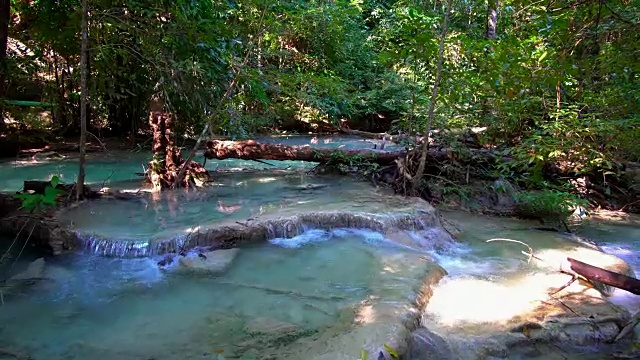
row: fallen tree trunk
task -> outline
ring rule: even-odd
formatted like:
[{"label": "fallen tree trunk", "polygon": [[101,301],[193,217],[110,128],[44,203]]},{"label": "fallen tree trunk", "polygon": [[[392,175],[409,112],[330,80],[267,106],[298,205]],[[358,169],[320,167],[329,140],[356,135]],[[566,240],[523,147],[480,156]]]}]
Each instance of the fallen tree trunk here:
[{"label": "fallen tree trunk", "polygon": [[404,150],[394,151],[385,151],[370,149],[349,149],[341,148],[337,149],[325,148],[316,148],[309,146],[289,146],[277,144],[273,144],[259,143],[252,140],[240,141],[221,141],[211,140],[207,142],[204,156],[208,159],[229,159],[234,158],[238,159],[251,160],[267,159],[270,160],[287,160],[304,161],[324,163],[348,163],[353,162],[355,156],[383,165],[393,164],[396,159],[404,157],[408,152]]},{"label": "fallen tree trunk", "polygon": [[[600,283],[622,289],[637,295],[640,295],[640,280],[591,265],[572,258],[566,257],[570,265],[570,270],[574,273],[583,277],[590,281],[600,282]],[[562,271],[568,272],[566,268]]]}]

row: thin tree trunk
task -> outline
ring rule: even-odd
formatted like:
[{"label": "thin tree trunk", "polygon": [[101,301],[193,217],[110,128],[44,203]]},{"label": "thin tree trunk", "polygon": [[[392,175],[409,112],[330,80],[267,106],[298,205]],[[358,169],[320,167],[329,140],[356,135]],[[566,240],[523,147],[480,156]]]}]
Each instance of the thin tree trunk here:
[{"label": "thin tree trunk", "polygon": [[88,0],[82,0],[82,33],[81,56],[81,61],[80,65],[81,69],[81,96],[80,123],[81,127],[79,147],[80,153],[78,178],[76,184],[76,200],[80,200],[82,196],[84,187],[85,175],[86,140],[87,126],[87,68],[88,36]]},{"label": "thin tree trunk", "polygon": [[435,106],[437,101],[438,89],[441,81],[444,56],[444,50],[448,27],[449,16],[452,0],[447,0],[445,13],[442,27],[441,36],[436,73],[436,78],[433,86],[428,115],[428,119],[423,141],[422,150],[417,172],[412,179],[412,183],[411,185],[413,194],[419,194],[418,189],[424,173],[429,147],[429,137],[434,117]]},{"label": "thin tree trunk", "polygon": [[[8,72],[6,60],[8,37],[8,29],[10,21],[10,0],[0,0],[0,98],[4,98],[6,95],[8,86],[4,83],[8,80]],[[0,128],[4,128],[5,124],[4,119],[4,110],[0,108]]]},{"label": "thin tree trunk", "polygon": [[4,95],[5,90],[4,83],[6,79],[6,61],[8,38],[8,31],[10,20],[10,0],[0,0],[0,67],[0,88],[3,94],[0,95]]},{"label": "thin tree trunk", "polygon": [[486,27],[486,35],[487,39],[494,40],[497,36],[497,18],[498,0],[488,0],[487,18]]}]

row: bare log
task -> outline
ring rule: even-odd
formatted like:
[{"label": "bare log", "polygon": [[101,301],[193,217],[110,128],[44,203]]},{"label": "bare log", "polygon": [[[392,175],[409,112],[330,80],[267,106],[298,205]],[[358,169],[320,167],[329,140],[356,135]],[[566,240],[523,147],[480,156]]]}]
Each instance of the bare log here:
[{"label": "bare log", "polygon": [[229,159],[234,158],[248,160],[266,159],[271,160],[287,160],[304,161],[324,163],[335,162],[349,162],[353,160],[353,157],[361,157],[376,163],[383,165],[391,164],[397,159],[405,156],[407,152],[405,150],[397,151],[385,151],[370,149],[346,149],[316,148],[309,146],[289,146],[277,144],[273,144],[259,143],[252,140],[242,141],[221,141],[211,140],[207,142],[204,156],[208,159]]},{"label": "bare log", "polygon": [[[640,280],[591,265],[572,258],[567,257],[567,261],[569,262],[571,271],[591,281],[599,282],[603,284],[622,289],[637,295],[640,295]],[[570,272],[566,269],[563,269],[564,272]]]}]

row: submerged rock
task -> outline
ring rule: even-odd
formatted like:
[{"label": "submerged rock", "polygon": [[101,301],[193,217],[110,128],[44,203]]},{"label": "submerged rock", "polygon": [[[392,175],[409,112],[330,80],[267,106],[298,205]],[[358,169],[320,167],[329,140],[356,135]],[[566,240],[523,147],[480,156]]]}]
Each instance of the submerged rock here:
[{"label": "submerged rock", "polygon": [[292,186],[289,188],[296,190],[314,190],[326,188],[329,185],[323,184],[317,184],[309,183],[307,184]]},{"label": "submerged rock", "polygon": [[41,280],[44,276],[45,261],[44,258],[38,258],[29,264],[27,268],[22,272],[14,276],[9,279],[9,283],[27,282],[33,280]]},{"label": "submerged rock", "polygon": [[[423,307],[431,295],[431,289],[444,276],[444,270],[440,267],[427,260],[422,265],[415,268],[417,278],[423,278],[420,288],[414,289],[414,298],[406,301],[391,301],[392,296],[384,296],[385,289],[378,289],[354,309],[349,309],[342,313],[343,319],[336,323],[344,325],[337,325],[325,330],[322,336],[305,338],[297,341],[288,349],[289,355],[280,357],[287,360],[303,360],[307,359],[326,360],[354,360],[365,351],[367,359],[395,359],[390,354],[389,349],[398,354],[398,358],[407,360],[412,346],[411,332],[416,329],[417,321]],[[440,359],[430,355],[418,359]],[[415,264],[401,263],[397,266],[414,266]],[[394,263],[393,259],[389,259],[390,264]]]},{"label": "submerged rock", "polygon": [[260,317],[252,320],[245,326],[245,332],[252,334],[282,335],[283,335],[297,331],[299,329],[296,325],[284,322],[272,318]]},{"label": "submerged rock", "polygon": [[15,292],[19,292],[34,285],[39,284],[40,281],[45,279],[45,262],[44,258],[39,258],[32,262],[31,262],[25,270],[9,278],[6,282],[1,284],[0,293],[1,300],[4,301],[4,295],[12,294]]},{"label": "submerged rock", "polygon": [[178,262],[179,266],[179,270],[195,272],[201,273],[216,274],[226,271],[237,255],[239,249],[233,248],[234,249],[218,250],[182,257],[180,257]]},{"label": "submerged rock", "polygon": [[409,351],[409,359],[414,360],[430,359],[445,360],[455,360],[456,358],[447,342],[440,336],[425,328],[421,328],[412,332],[410,340]]}]

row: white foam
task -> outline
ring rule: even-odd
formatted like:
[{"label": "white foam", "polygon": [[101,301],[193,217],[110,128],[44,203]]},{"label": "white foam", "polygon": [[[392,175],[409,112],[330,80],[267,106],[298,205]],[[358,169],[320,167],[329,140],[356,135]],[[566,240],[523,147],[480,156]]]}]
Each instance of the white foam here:
[{"label": "white foam", "polygon": [[331,234],[329,232],[322,230],[307,230],[301,234],[296,236],[292,238],[275,238],[268,241],[274,245],[286,248],[297,248],[307,244],[323,242],[328,240],[331,238]]}]

